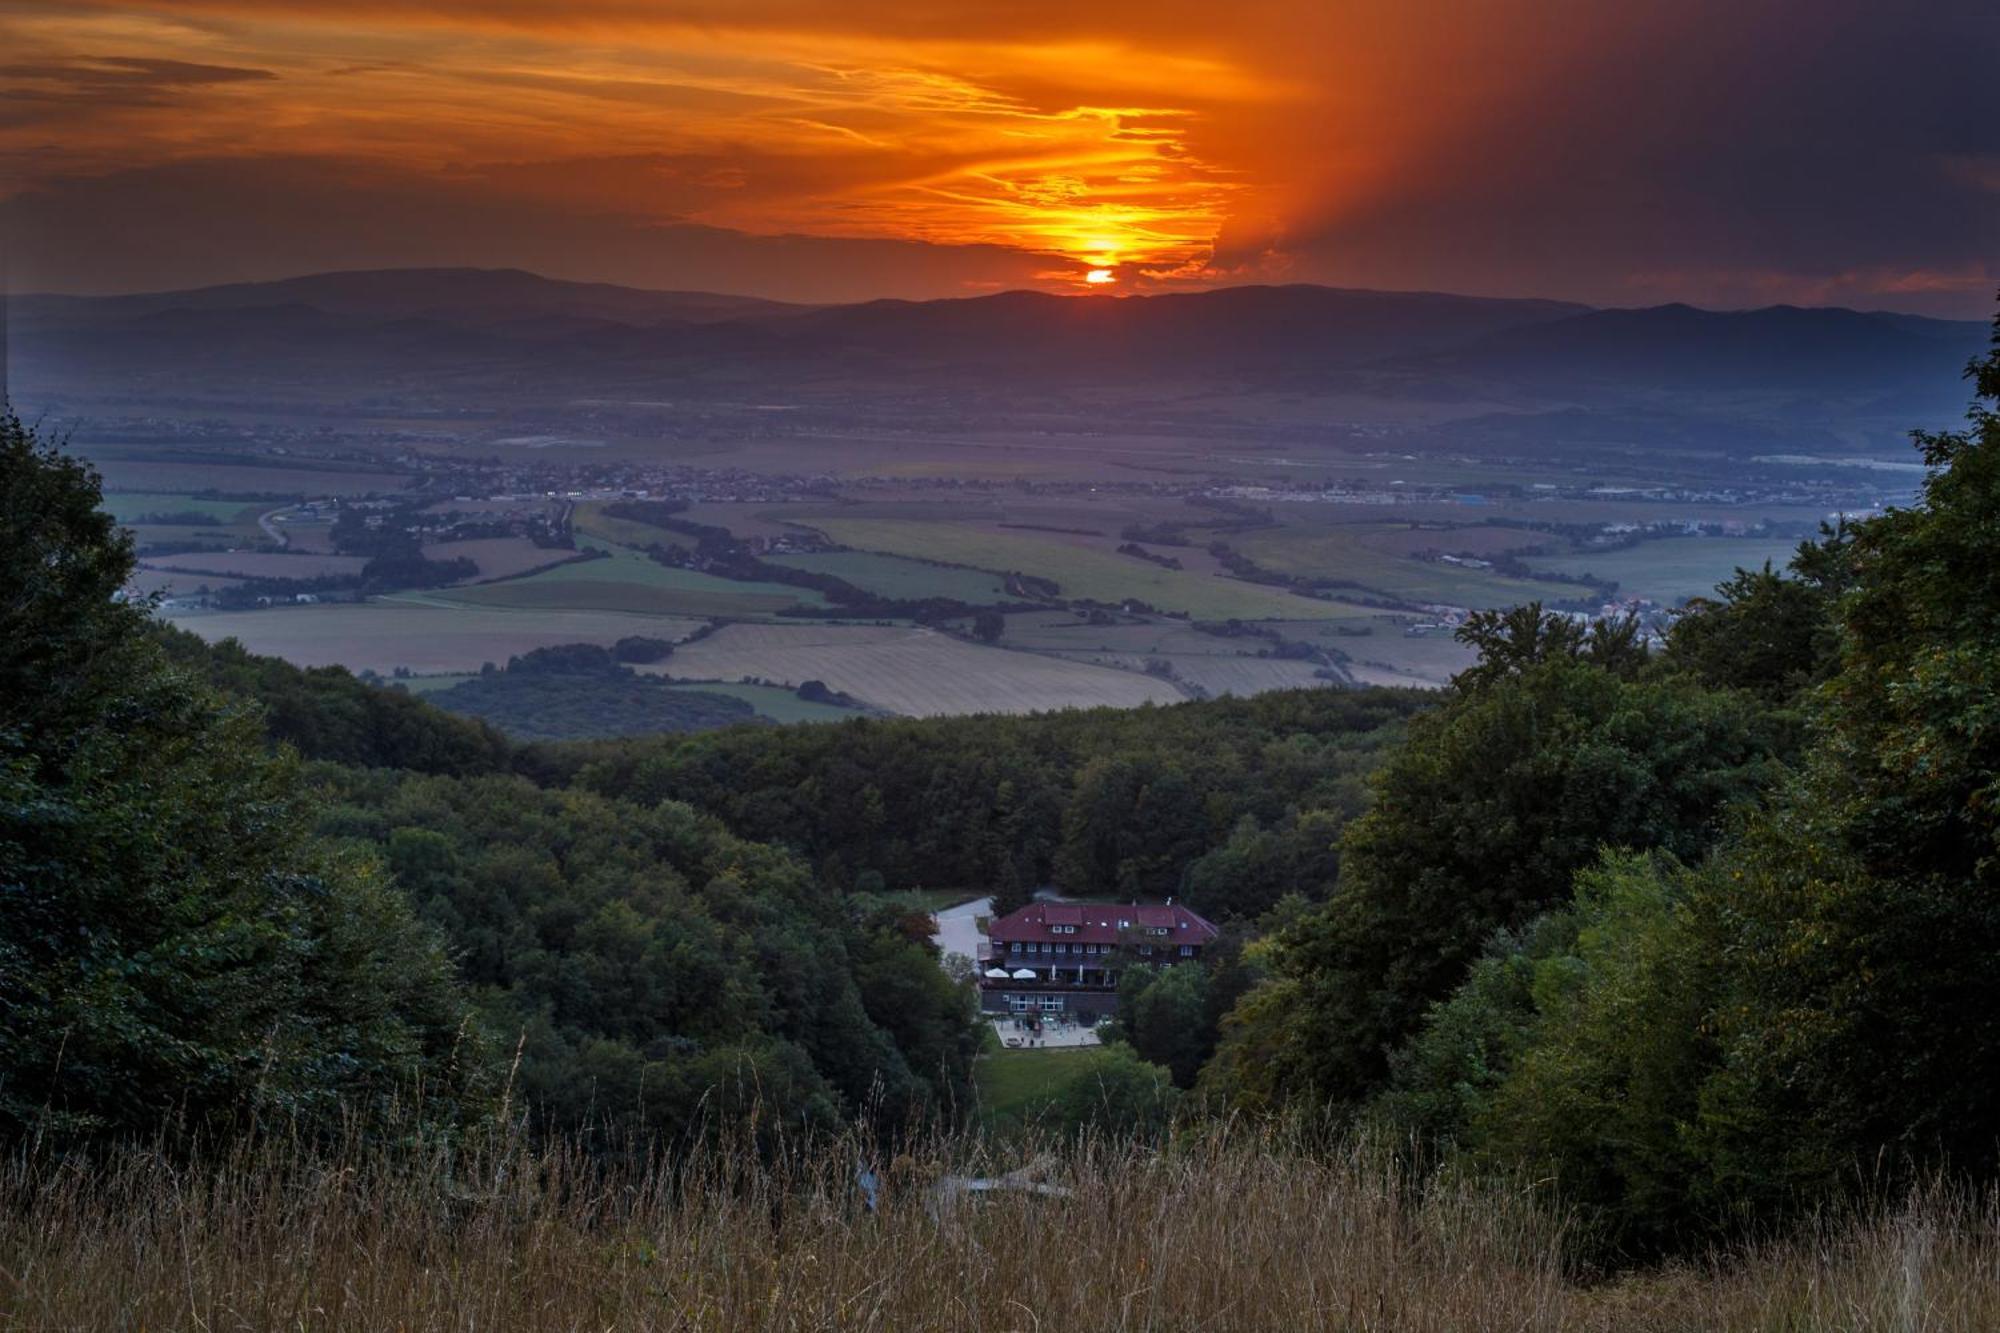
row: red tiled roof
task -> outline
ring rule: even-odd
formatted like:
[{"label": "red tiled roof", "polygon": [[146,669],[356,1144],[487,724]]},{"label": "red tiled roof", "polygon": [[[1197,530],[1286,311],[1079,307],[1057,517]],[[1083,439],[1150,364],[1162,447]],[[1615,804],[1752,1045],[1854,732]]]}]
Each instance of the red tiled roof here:
[{"label": "red tiled roof", "polygon": [[[1126,931],[1166,928],[1165,944],[1203,944],[1219,935],[1216,926],[1179,904],[1061,903],[1036,902],[989,923],[987,934],[997,945],[1017,941],[1061,941],[1115,945]],[[1075,928],[1058,932],[1056,926]]]}]

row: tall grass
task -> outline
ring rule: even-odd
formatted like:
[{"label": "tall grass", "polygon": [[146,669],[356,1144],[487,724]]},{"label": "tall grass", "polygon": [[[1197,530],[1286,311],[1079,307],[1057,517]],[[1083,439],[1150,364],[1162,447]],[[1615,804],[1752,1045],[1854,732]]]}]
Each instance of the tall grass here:
[{"label": "tall grass", "polygon": [[[1358,1147],[1329,1156],[1279,1141],[1218,1138],[1163,1153],[1094,1142],[1037,1155],[946,1140],[883,1164],[883,1206],[869,1213],[854,1182],[857,1162],[875,1160],[865,1142],[818,1142],[760,1157],[711,1147],[677,1162],[594,1157],[562,1147],[483,1152],[324,1150],[267,1141],[192,1166],[136,1149],[93,1159],[17,1157],[0,1166],[0,1327],[11,1329],[1033,1330],[1960,1329],[2000,1328],[1995,1205],[1934,1192],[1889,1215],[1826,1220],[1803,1237],[1708,1267],[1663,1271],[1584,1288],[1565,1279],[1561,1225],[1523,1189],[1410,1180],[1391,1156]],[[977,1203],[942,1204],[934,1184],[948,1173],[1017,1167],[1032,1159],[1036,1178],[1066,1188],[1066,1196],[1004,1193]]]}]

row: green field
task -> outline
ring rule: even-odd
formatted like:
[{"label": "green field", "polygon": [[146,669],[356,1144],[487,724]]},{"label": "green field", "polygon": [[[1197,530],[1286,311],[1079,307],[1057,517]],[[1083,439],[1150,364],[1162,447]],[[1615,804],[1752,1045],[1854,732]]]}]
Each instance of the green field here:
[{"label": "green field", "polygon": [[947,598],[974,605],[1019,601],[1007,594],[1003,577],[985,570],[948,567],[866,550],[767,557],[770,563],[796,569],[832,575],[866,591],[885,597],[900,599]]},{"label": "green field", "polygon": [[1355,607],[1291,595],[1277,589],[1185,571],[1168,570],[1116,553],[1058,541],[993,533],[963,524],[895,519],[816,518],[811,523],[841,545],[998,571],[1016,571],[1056,581],[1065,597],[1112,603],[1135,597],[1163,610],[1184,612],[1198,619],[1333,619],[1367,614]]},{"label": "green field", "polygon": [[1585,574],[1617,581],[1621,595],[1649,597],[1669,605],[1712,593],[1716,584],[1730,577],[1738,567],[1759,568],[1767,561],[1780,569],[1790,560],[1798,544],[1794,539],[1758,538],[1681,537],[1649,541],[1628,549],[1532,558],[1527,562],[1534,568],[1569,574]]},{"label": "green field", "polygon": [[606,558],[567,564],[516,579],[438,594],[440,599],[470,605],[528,609],[575,609],[661,615],[748,616],[768,615],[794,605],[825,606],[825,599],[815,591],[768,583],[735,581],[662,565],[627,547],[583,542],[609,553]]},{"label": "green field", "polygon": [[580,537],[595,537],[605,542],[631,547],[642,548],[658,543],[690,544],[691,539],[652,525],[605,514],[601,503],[589,502],[576,505],[571,520],[573,531]]},{"label": "green field", "polygon": [[[1486,608],[1561,597],[1564,590],[1557,586],[1399,554],[1392,546],[1406,539],[1407,524],[1354,524],[1334,526],[1287,526],[1232,535],[1229,544],[1264,568],[1287,575],[1353,581],[1371,592],[1402,601]],[[1449,532],[1436,533],[1440,549],[1448,549]],[[1370,538],[1382,541],[1393,549],[1379,549]]]},{"label": "green field", "polygon": [[143,515],[169,513],[199,513],[213,518],[225,525],[246,521],[254,522],[255,514],[278,506],[269,502],[246,503],[240,500],[197,499],[186,495],[157,492],[114,492],[103,495],[101,508],[121,523],[129,524]]},{"label": "green field", "polygon": [[1105,1058],[1106,1048],[1099,1046],[1005,1049],[989,1027],[985,1028],[987,1047],[974,1066],[980,1117],[990,1130],[1018,1126],[1032,1120],[1057,1097],[1066,1085],[1078,1077],[1087,1075]]}]

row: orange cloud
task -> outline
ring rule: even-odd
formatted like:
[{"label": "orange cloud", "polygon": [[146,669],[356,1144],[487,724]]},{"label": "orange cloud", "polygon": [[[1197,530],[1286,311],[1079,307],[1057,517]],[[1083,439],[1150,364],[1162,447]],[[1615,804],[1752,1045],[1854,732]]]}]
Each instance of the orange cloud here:
[{"label": "orange cloud", "polygon": [[[5,35],[53,68],[252,68],[265,75],[254,88],[187,81],[147,100],[53,103],[42,118],[0,127],[0,150],[27,164],[21,178],[152,166],[194,158],[323,155],[522,181],[564,173],[560,163],[618,162],[587,187],[644,220],[687,221],[757,233],[785,232],[1010,247],[1083,266],[1130,265],[1163,275],[1202,268],[1239,182],[1191,146],[1190,131],[1210,105],[1268,95],[1255,78],[1211,56],[1145,49],[1107,39],[977,43],[934,37],[914,41],[771,24],[700,27],[698,10],[667,21],[659,7],[397,6],[332,3],[291,7],[166,4],[15,12]],[[1102,102],[1105,94],[1145,94],[1127,104]],[[61,151],[36,154],[55,135]]]},{"label": "orange cloud", "polygon": [[[610,280],[754,283],[751,248],[717,241],[720,232],[771,241],[772,271],[795,275],[793,236],[855,244],[809,251],[866,254],[879,289],[936,294],[1026,280],[1064,286],[1106,269],[1120,291],[1220,281],[1291,280],[1624,300],[1736,298],[1743,274],[1766,274],[1773,299],[1809,297],[1837,273],[1906,308],[1975,309],[1953,286],[1893,275],[1979,272],[2000,221],[2000,132],[1986,105],[2000,31],[1958,5],[1910,16],[1854,0],[1468,0],[1439,6],[1353,0],[807,0],[0,0],[0,188],[35,271],[86,282],[112,258],[82,251],[76,225],[89,201],[128,200],[121,256],[146,252],[180,281],[291,271],[352,254],[385,264],[446,255],[453,233],[481,236],[479,253]],[[335,200],[353,244],[296,207],[302,193]],[[195,179],[229,183],[209,200],[144,196]],[[246,201],[296,230],[240,234]],[[223,234],[240,240],[241,263],[191,262]],[[646,237],[680,237],[688,254],[653,261]],[[147,216],[183,218],[182,237],[146,233]],[[397,228],[419,198],[427,232]]]}]

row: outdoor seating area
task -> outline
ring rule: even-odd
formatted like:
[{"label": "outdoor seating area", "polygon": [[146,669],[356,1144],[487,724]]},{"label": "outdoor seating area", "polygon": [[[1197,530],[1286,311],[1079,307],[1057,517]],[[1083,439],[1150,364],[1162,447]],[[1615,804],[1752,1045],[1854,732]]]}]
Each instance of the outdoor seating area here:
[{"label": "outdoor seating area", "polygon": [[1095,1046],[1101,1044],[1097,1025],[1078,1022],[1060,1013],[1038,1015],[992,1016],[991,1021],[1004,1046],[1010,1049]]}]

